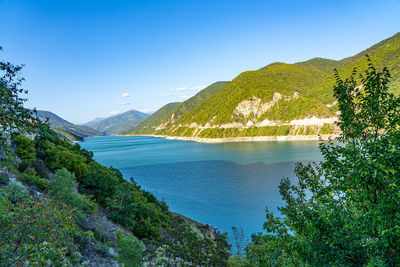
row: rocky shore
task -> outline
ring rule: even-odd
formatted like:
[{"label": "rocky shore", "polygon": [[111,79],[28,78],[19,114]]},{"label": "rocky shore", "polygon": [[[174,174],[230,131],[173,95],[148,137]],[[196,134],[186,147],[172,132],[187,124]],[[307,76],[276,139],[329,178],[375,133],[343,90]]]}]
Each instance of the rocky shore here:
[{"label": "rocky shore", "polygon": [[277,136],[264,136],[242,137],[238,137],[216,138],[210,138],[188,137],[175,136],[159,135],[150,135],[136,134],[134,135],[125,135],[128,136],[145,136],[160,137],[172,140],[192,141],[196,142],[205,143],[218,143],[241,142],[255,142],[278,141],[312,141],[334,139],[339,136],[338,134],[318,135],[299,135]]}]

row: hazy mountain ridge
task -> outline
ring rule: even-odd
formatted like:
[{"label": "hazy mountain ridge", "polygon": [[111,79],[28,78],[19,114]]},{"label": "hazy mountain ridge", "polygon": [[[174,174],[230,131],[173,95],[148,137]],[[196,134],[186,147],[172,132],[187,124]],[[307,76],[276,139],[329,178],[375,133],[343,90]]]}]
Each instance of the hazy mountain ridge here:
[{"label": "hazy mountain ridge", "polygon": [[45,121],[49,118],[49,123],[54,130],[71,141],[82,141],[86,137],[97,136],[101,136],[102,134],[94,129],[87,126],[76,125],[70,122],[69,122],[55,114],[51,112],[42,110],[38,110],[37,113],[38,117],[41,121]]},{"label": "hazy mountain ridge", "polygon": [[293,64],[279,63],[273,63],[258,70],[243,72],[230,82],[225,84],[212,95],[201,100],[178,117],[171,117],[175,112],[170,112],[163,120],[155,121],[144,128],[139,126],[126,134],[149,134],[173,136],[208,138],[218,138],[247,136],[284,135],[305,135],[328,134],[334,133],[337,129],[331,124],[336,118],[333,91],[335,80],[333,74],[336,68],[342,77],[349,77],[355,67],[361,72],[367,69],[367,61],[364,55],[368,54],[377,68],[388,67],[392,75],[390,89],[396,93],[400,92],[400,32],[390,38],[386,39],[356,55],[338,61],[329,59],[317,58]]},{"label": "hazy mountain ridge", "polygon": [[83,125],[88,126],[106,135],[118,134],[133,128],[149,116],[149,114],[134,110],[132,110],[119,114],[106,118],[98,118]]}]

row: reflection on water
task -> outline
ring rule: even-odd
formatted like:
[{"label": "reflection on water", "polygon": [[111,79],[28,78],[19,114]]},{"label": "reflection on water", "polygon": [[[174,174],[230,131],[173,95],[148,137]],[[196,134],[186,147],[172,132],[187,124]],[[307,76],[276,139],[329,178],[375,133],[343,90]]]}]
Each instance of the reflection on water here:
[{"label": "reflection on water", "polygon": [[85,148],[94,152],[94,156],[100,163],[120,169],[125,178],[133,177],[137,183],[160,199],[164,198],[171,210],[182,214],[198,221],[216,226],[222,230],[230,232],[231,226],[243,227],[247,234],[261,231],[265,216],[265,206],[275,212],[277,206],[281,205],[282,201],[277,187],[282,177],[288,177],[295,182],[293,171],[296,161],[318,161],[321,157],[318,148],[318,141],[248,142],[217,144],[206,144],[149,137],[124,137],[112,136],[106,137],[89,138],[80,145]]}]

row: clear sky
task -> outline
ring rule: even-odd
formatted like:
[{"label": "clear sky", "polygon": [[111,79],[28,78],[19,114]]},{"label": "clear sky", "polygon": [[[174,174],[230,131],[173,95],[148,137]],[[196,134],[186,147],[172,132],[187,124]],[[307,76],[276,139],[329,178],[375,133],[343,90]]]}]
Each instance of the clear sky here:
[{"label": "clear sky", "polygon": [[359,1],[325,0],[314,1],[264,0],[175,0],[155,1],[95,0],[0,0],[0,44],[3,48],[0,58],[25,65],[23,76],[27,79],[23,86],[29,90],[27,106],[51,111],[72,122],[79,123],[129,110],[152,111],[169,102],[181,101],[193,95],[205,86],[219,80],[230,80],[243,71],[257,69],[275,61],[292,63],[316,57],[339,59],[353,55],[400,31],[400,0],[363,0]]}]

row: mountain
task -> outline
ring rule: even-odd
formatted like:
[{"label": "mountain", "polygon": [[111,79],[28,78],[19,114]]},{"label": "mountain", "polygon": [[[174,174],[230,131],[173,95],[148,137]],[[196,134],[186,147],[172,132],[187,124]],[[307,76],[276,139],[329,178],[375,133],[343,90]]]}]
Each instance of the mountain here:
[{"label": "mountain", "polygon": [[169,115],[175,108],[181,104],[180,102],[174,102],[163,106],[157,111],[150,116],[145,120],[137,125],[134,129],[121,133],[122,134],[150,134],[154,133],[154,130],[158,125],[163,124],[164,121],[170,117]]},{"label": "mountain", "polygon": [[97,118],[96,118],[86,123],[82,124],[83,125],[93,128],[92,126],[99,122],[100,121],[104,120],[106,118],[99,117]]},{"label": "mountain", "polygon": [[365,55],[369,55],[375,67],[380,68],[387,67],[392,75],[389,89],[397,94],[400,93],[400,33],[399,33],[369,48],[354,56],[338,60],[316,58],[303,62],[293,64],[279,63],[273,63],[258,70],[243,72],[209,97],[197,102],[197,106],[192,106],[188,109],[178,118],[171,118],[170,122],[161,121],[144,130],[138,126],[128,134],[135,134],[141,133],[182,137],[215,138],[257,136],[304,135],[331,134],[337,131],[333,124],[337,118],[336,114],[337,106],[334,101],[333,88],[335,81],[333,69],[337,69],[340,75],[345,78],[350,76],[354,68],[361,72],[367,69],[367,61]]},{"label": "mountain", "polygon": [[120,133],[128,130],[133,128],[149,116],[149,114],[134,110],[132,110],[124,113],[103,119],[99,118],[85,124],[84,125],[92,128],[107,135],[119,134]]},{"label": "mountain", "polygon": [[48,121],[52,129],[53,129],[58,133],[71,141],[82,141],[86,137],[95,136],[99,136],[103,134],[89,127],[85,126],[76,125],[69,122],[65,120],[53,113],[48,111],[38,110],[37,113],[38,116],[41,121],[45,121],[49,119]]},{"label": "mountain", "polygon": [[164,106],[156,112],[154,113],[132,130],[126,132],[123,134],[145,134],[152,133],[154,129],[160,126],[165,127],[168,125],[170,125],[179,118],[202,103],[205,100],[212,96],[224,86],[230,82],[224,81],[220,81],[212,84],[201,91],[194,96],[183,102],[176,102],[168,104]]}]

